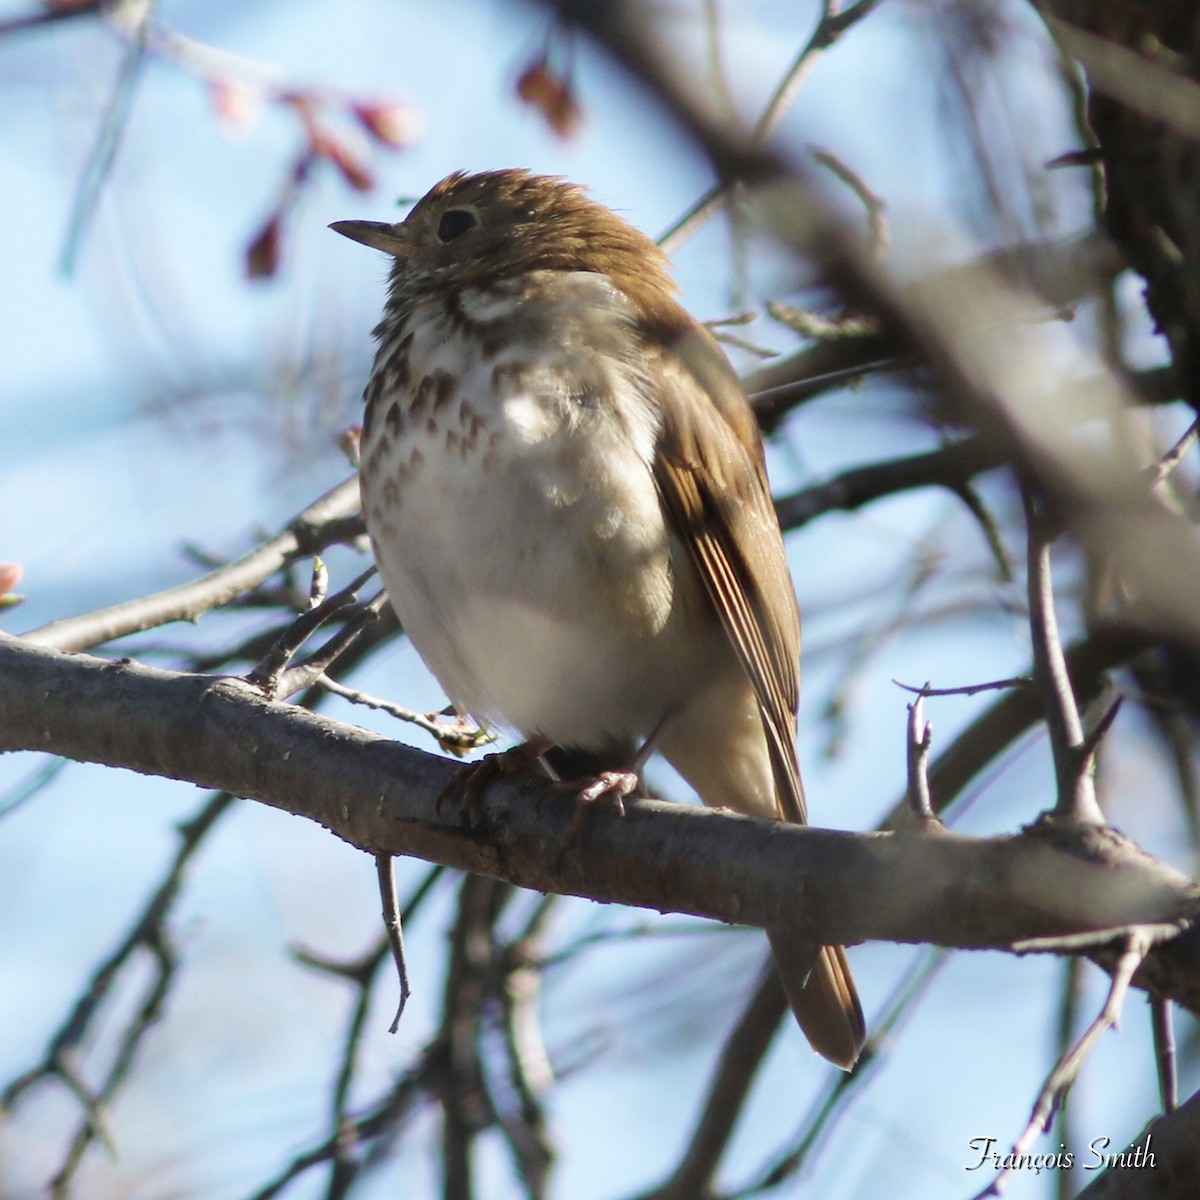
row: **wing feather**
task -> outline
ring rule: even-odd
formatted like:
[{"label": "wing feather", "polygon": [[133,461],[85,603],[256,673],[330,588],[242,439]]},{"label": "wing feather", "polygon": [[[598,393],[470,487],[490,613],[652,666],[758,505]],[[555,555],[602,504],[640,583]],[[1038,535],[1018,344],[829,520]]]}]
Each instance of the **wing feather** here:
[{"label": "wing feather", "polygon": [[799,615],[766,474],[761,441],[753,414],[722,351],[703,327],[693,324],[656,359],[653,385],[662,399],[663,421],[655,464],[656,484],[734,650],[752,684],[769,749],[781,815],[789,821],[805,823],[807,812],[794,746],[798,701]]}]

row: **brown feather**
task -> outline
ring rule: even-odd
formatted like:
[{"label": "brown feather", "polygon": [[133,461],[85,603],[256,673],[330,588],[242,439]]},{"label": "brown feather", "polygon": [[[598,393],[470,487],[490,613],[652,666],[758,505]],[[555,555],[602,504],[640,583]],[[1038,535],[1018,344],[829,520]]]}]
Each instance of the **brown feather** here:
[{"label": "brown feather", "polygon": [[[799,615],[766,473],[760,437],[752,412],[723,353],[704,328],[694,325],[659,355],[653,383],[662,405],[663,419],[655,471],[662,498],[732,646],[753,687],[770,758],[780,816],[794,823],[807,822],[807,808],[794,745],[798,701]],[[854,1065],[865,1039],[865,1023],[844,950],[834,946],[815,949],[805,938],[789,932],[767,930],[778,971],[794,1014],[815,1050],[846,1070]]]}]

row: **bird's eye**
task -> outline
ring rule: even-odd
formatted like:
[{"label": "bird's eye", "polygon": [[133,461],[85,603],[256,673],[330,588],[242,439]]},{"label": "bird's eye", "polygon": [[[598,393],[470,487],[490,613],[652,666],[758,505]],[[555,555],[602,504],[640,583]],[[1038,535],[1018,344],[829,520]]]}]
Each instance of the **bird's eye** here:
[{"label": "bird's eye", "polygon": [[441,242],[450,242],[477,225],[477,220],[473,213],[465,210],[451,210],[442,215],[436,234]]}]

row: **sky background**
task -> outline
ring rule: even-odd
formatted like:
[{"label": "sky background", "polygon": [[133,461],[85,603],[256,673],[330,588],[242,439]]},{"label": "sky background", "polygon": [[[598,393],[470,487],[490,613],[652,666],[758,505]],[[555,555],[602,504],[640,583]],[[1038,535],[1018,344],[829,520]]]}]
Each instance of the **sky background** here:
[{"label": "sky background", "polygon": [[[358,417],[386,262],[325,229],[336,218],[390,219],[450,170],[519,166],[572,177],[651,235],[662,233],[712,181],[706,165],[608,63],[578,44],[573,77],[587,119],[575,138],[563,142],[514,94],[514,81],[546,40],[546,19],[535,7],[477,2],[234,3],[163,0],[162,24],[334,95],[404,97],[424,129],[407,150],[368,155],[378,186],[360,195],[326,167],[287,217],[282,267],[274,279],[247,283],[242,253],[275,204],[300,138],[294,118],[270,107],[246,129],[223,128],[206,87],[178,63],[152,57],[144,68],[115,160],[68,277],[60,266],[78,186],[124,52],[114,33],[86,18],[0,39],[0,159],[5,199],[0,231],[0,559],[23,564],[25,604],[1,619],[14,632],[193,578],[184,543],[221,557],[239,554],[349,472],[336,435]],[[185,962],[183,979],[111,1119],[121,1157],[90,1156],[80,1195],[230,1198],[248,1195],[321,1130],[348,992],[288,958],[295,943],[343,958],[363,951],[378,934],[374,873],[364,857],[302,821],[247,802],[228,818],[198,858],[174,924]],[[800,754],[817,823],[871,829],[903,791],[905,698],[890,679],[950,685],[1016,674],[1029,656],[1013,585],[998,584],[978,528],[955,499],[920,493],[818,521],[788,541],[806,632]],[[676,1157],[726,1027],[757,975],[761,938],[654,914],[614,911],[579,901],[562,906],[554,933],[565,944],[601,929],[675,929],[677,937],[607,942],[547,978],[546,1039],[556,1064],[595,1059],[559,1086],[550,1113],[563,1138],[554,1195],[587,1200],[623,1196],[656,1180]],[[1051,1059],[1062,964],[1049,958],[966,953],[952,958],[806,1176],[777,1194],[939,1200],[979,1189],[970,1139],[994,1136],[1002,1150],[1019,1131]],[[940,8],[895,1],[862,22],[818,64],[778,132],[781,146],[832,148],[886,198],[892,239],[886,265],[908,280],[1019,236],[1066,236],[1089,226],[1087,183],[1069,172],[1033,172],[1015,193],[1008,228],[987,217],[942,74]],[[25,1070],[154,883],[199,789],[71,764],[39,796],[0,819],[0,1080]],[[884,378],[805,407],[768,451],[775,488],[785,492],[857,464],[934,444],[907,392]],[[1010,39],[1003,68],[972,80],[997,172],[1012,174],[1076,147],[1066,100],[1035,22],[1016,4],[995,6]],[[1148,1015],[1138,992],[1119,1036],[1106,1036],[1071,1100],[1076,1130],[1124,1146],[1156,1108]],[[673,257],[687,307],[706,320],[785,294],[813,300],[792,267],[762,242],[743,255],[718,219]],[[814,3],[723,2],[722,51],[735,104],[753,120],[817,17]],[[791,1136],[831,1074],[790,1027],[778,1041],[726,1169],[735,1181]],[[366,1043],[363,1100],[410,1060],[435,1020],[452,891],[443,884],[412,946],[415,995],[398,1036],[387,1036],[389,987]],[[1109,765],[1116,824],[1175,865],[1188,866],[1153,746],[1134,738]],[[46,1085],[0,1128],[0,1197],[29,1197],[57,1164],[73,1101]],[[980,834],[1012,830],[1052,802],[1047,746],[1030,738],[955,824]],[[376,656],[353,683],[426,711],[445,702],[410,647],[399,643]],[[401,1160],[364,1188],[363,1197],[435,1195],[436,1129],[428,1119],[406,1136]],[[213,613],[195,629],[159,629],[122,652],[164,663],[181,647],[233,643],[257,618]],[[920,950],[874,944],[851,951],[869,1022]],[[706,56],[696,4],[660,5],[667,40],[703,81]],[[936,750],[989,703],[988,696],[931,704]],[[486,1198],[516,1195],[502,1149],[490,1142],[483,1153]],[[0,758],[0,798],[44,765],[30,755]],[[327,712],[425,745],[374,714],[332,703]],[[781,352],[798,344],[784,328],[759,321],[746,335]],[[1008,1190],[1013,1199],[1052,1196],[1053,1180],[1023,1173]],[[1107,980],[1092,967],[1084,971],[1084,1013],[1098,1009]],[[910,594],[915,556],[939,578],[936,591]],[[402,896],[423,877],[423,864],[399,863]],[[344,580],[363,565],[348,551],[330,558]],[[1132,348],[1146,362],[1159,351],[1144,331]],[[317,1178],[298,1182],[287,1196],[317,1196]],[[1087,344],[1091,319],[1085,311],[1070,335]],[[1012,501],[985,483],[1002,516]],[[30,10],[0,3],[0,22]]]}]

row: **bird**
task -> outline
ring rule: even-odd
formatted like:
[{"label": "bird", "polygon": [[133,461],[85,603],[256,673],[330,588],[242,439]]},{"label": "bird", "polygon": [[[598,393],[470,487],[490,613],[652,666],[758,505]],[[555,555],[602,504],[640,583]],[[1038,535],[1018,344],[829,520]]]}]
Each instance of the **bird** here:
[{"label": "bird", "polygon": [[[514,732],[537,754],[556,746],[606,767],[580,788],[586,798],[627,795],[654,750],[669,762],[707,805],[794,823],[808,821],[796,749],[800,634],[798,606],[770,493],[759,427],[731,364],[711,333],[683,308],[663,250],[575,183],[519,169],[452,174],[435,185],[398,223],[344,219],[331,229],[391,257],[383,317],[372,332],[378,344],[365,393],[359,472],[364,519],[383,584],[406,633],[460,715]],[[814,1050],[842,1069],[851,1070],[865,1041],[865,1021],[843,948],[812,946],[794,932],[766,931],[790,1007]]]}]

